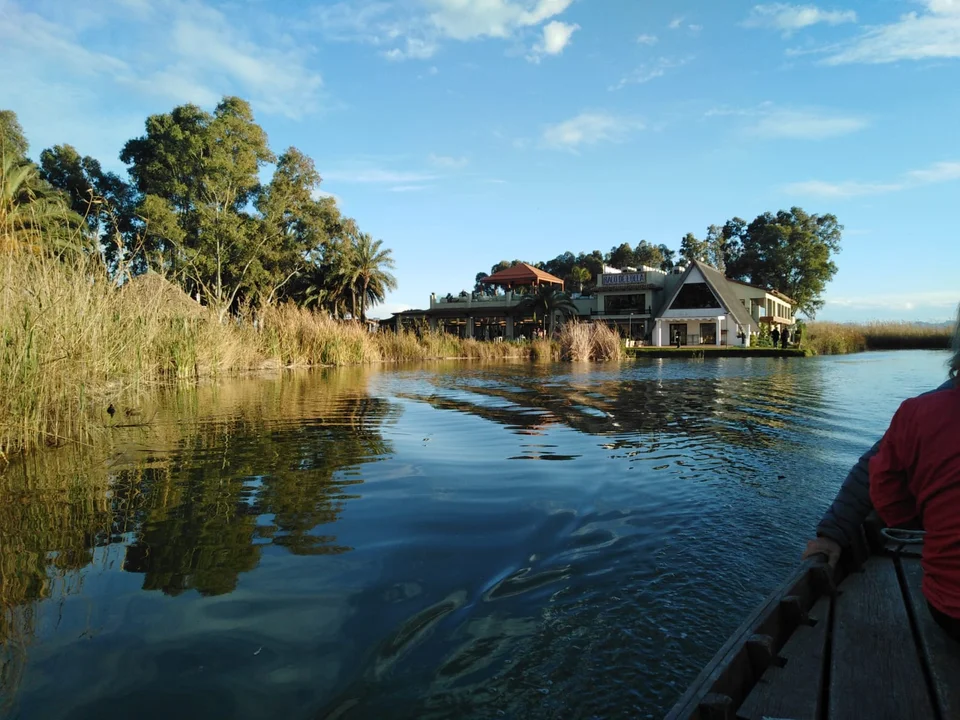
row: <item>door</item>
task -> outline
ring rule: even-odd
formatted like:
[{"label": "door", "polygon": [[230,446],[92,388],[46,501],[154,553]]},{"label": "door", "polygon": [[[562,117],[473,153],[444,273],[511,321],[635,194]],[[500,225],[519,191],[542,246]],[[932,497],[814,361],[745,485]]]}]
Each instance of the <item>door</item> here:
[{"label": "door", "polygon": [[677,342],[677,334],[679,333],[681,346],[687,344],[687,323],[671,323],[669,327],[669,344],[674,346]]},{"label": "door", "polygon": [[701,344],[716,345],[717,339],[717,323],[700,323],[700,330]]}]

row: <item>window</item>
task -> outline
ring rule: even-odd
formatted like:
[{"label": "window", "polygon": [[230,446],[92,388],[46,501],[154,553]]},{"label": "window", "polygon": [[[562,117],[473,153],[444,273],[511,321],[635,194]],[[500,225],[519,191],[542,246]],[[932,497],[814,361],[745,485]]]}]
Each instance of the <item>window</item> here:
[{"label": "window", "polygon": [[646,313],[645,294],[630,294],[626,295],[606,295],[604,302],[604,309],[606,314],[629,314],[633,313],[640,314]]},{"label": "window", "polygon": [[683,286],[675,299],[671,305],[671,309],[684,309],[721,308],[721,305],[706,283],[701,282],[699,283],[687,283]]}]

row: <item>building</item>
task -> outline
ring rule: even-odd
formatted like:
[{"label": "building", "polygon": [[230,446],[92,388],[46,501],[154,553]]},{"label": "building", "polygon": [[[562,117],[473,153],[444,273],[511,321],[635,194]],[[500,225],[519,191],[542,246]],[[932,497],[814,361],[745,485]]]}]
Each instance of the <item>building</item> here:
[{"label": "building", "polygon": [[[676,268],[668,272],[648,267],[619,269],[604,267],[592,294],[570,294],[578,319],[590,322],[604,322],[618,330],[623,337],[657,346],[673,345],[679,340],[681,345],[749,345],[763,324],[781,328],[794,325],[795,303],[784,294],[726,278],[720,271],[700,261],[693,261],[689,266]],[[431,294],[429,309],[398,312],[381,324],[391,329],[412,328],[440,330],[463,337],[487,340],[529,338],[543,325],[544,318],[535,318],[524,301],[545,286],[563,290],[563,280],[530,265],[522,263],[480,280],[489,290],[441,297]]]}]

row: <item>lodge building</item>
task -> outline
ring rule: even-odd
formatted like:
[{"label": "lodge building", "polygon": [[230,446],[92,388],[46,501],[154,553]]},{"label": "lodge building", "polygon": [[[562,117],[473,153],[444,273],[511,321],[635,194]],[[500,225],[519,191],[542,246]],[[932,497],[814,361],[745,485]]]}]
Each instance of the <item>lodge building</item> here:
[{"label": "lodge building", "polygon": [[[781,293],[727,278],[717,269],[697,260],[668,272],[648,267],[622,270],[604,267],[592,294],[570,293],[579,321],[608,323],[624,337],[635,342],[657,346],[680,345],[749,345],[760,331],[761,324],[781,329],[795,325],[796,302]],[[388,329],[419,327],[445,331],[462,337],[486,340],[531,338],[543,324],[525,301],[545,286],[564,290],[563,280],[530,265],[522,263],[481,279],[486,291],[439,297],[431,295],[428,309],[402,311],[381,322]]]}]

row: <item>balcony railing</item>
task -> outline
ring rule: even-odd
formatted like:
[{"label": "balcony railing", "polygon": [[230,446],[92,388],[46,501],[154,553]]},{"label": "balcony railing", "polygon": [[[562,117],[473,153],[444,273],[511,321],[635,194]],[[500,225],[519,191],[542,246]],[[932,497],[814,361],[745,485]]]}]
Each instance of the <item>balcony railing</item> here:
[{"label": "balcony railing", "polygon": [[603,317],[606,316],[619,316],[628,317],[632,315],[636,317],[645,317],[653,314],[652,307],[642,308],[626,308],[614,310],[601,310],[591,309],[591,315]]}]

